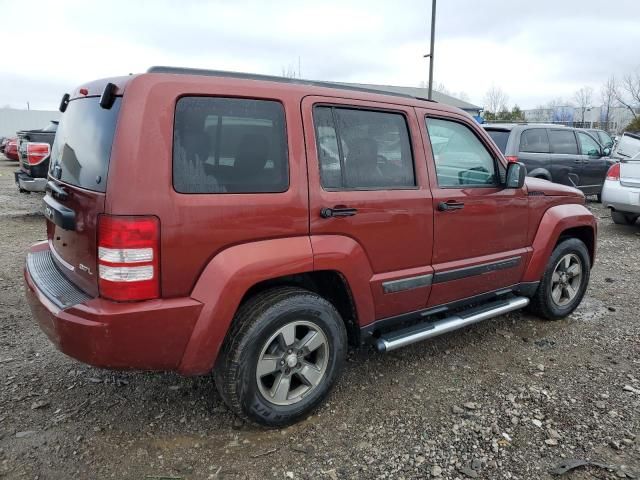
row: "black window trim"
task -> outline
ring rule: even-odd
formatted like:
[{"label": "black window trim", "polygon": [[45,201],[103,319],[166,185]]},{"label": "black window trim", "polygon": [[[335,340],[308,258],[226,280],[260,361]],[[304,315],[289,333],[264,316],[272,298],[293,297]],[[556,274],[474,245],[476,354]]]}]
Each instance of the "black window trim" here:
[{"label": "black window trim", "polygon": [[[575,129],[566,128],[547,128],[548,132],[550,147],[550,154],[561,155],[580,155],[581,150],[579,145],[579,141],[576,135]],[[573,134],[577,149],[577,153],[568,153],[556,152],[554,148],[553,143],[551,140],[551,134],[550,136],[551,131],[571,131]]]},{"label": "black window trim", "polygon": [[[175,99],[173,111],[173,116],[171,138],[171,186],[174,192],[180,195],[279,195],[285,194],[291,190],[291,170],[290,151],[287,112],[286,106],[282,99],[278,98],[235,95],[186,93],[187,94],[181,94]],[[184,98],[208,98],[231,99],[247,100],[268,101],[275,102],[281,105],[283,113],[284,124],[283,122],[285,145],[285,151],[287,170],[287,182],[286,189],[280,191],[266,192],[181,192],[176,189],[174,182],[174,174],[173,170],[174,162],[174,149],[176,113],[178,102]]]},{"label": "black window trim", "polygon": [[[518,153],[532,154],[537,155],[548,155],[553,152],[551,152],[551,143],[549,135],[549,129],[544,127],[534,127],[530,128],[525,128],[520,131],[518,145]],[[547,143],[549,148],[549,152],[540,152],[522,151],[522,138],[524,133],[532,130],[544,130],[547,138]]]},{"label": "black window trim", "polygon": [[[493,189],[503,187],[504,183],[500,181],[501,176],[500,165],[505,171],[506,176],[506,168],[496,157],[494,152],[469,124],[460,119],[441,115],[426,114],[424,117],[424,124],[430,151],[431,151],[431,160],[436,170],[435,179],[439,189],[459,189],[476,188]],[[464,185],[441,186],[438,180],[437,169],[427,122],[427,118],[430,118],[447,121],[460,124],[470,130],[473,134],[489,153],[494,163],[495,172],[497,175],[498,183],[481,185]]]},{"label": "black window trim", "polygon": [[[350,104],[333,103],[322,101],[315,103],[311,106],[314,132],[318,171],[320,180],[320,187],[327,192],[371,191],[419,190],[420,187],[416,170],[415,154],[413,146],[413,137],[406,111],[387,108],[380,108],[372,106],[362,106]],[[322,107],[331,108],[332,116],[337,141],[340,160],[342,184],[346,183],[344,177],[344,161],[340,136],[335,114],[336,109],[356,110],[385,113],[398,114],[402,115],[407,129],[409,144],[411,155],[412,167],[415,185],[411,186],[383,187],[359,187],[341,188],[325,187],[322,182],[320,159],[318,155],[318,142],[317,133],[315,127],[315,110]]]}]

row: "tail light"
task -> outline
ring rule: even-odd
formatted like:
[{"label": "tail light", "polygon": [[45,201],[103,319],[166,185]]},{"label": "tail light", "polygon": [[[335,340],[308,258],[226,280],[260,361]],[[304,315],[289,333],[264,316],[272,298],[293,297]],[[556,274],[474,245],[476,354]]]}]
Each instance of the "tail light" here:
[{"label": "tail light", "polygon": [[118,216],[100,215],[98,226],[98,254],[99,288],[102,297],[118,301],[135,301],[159,298],[159,220],[152,216]]},{"label": "tail light", "polygon": [[518,156],[505,156],[506,160],[510,163],[514,163],[518,162]]},{"label": "tail light", "polygon": [[48,143],[32,142],[28,142],[26,148],[27,160],[30,165],[36,165],[40,163],[44,160],[49,157],[50,153],[50,146]]},{"label": "tail light", "polygon": [[611,166],[607,172],[606,176],[606,180],[620,181],[620,163],[616,163]]}]

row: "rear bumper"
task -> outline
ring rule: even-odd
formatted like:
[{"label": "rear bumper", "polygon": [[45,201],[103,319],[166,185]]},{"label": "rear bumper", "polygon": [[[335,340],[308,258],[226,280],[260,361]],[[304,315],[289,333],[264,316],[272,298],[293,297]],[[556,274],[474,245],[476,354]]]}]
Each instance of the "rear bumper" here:
[{"label": "rear bumper", "polygon": [[[26,296],[34,318],[51,341],[60,351],[82,362],[103,368],[155,370],[178,370],[181,361],[196,320],[202,307],[201,303],[190,298],[182,298],[126,303],[120,303],[89,297],[71,284],[55,265],[46,263],[46,255],[50,254],[47,243],[35,244],[30,250],[24,272]],[[33,261],[35,255],[39,255],[43,261]]]},{"label": "rear bumper", "polygon": [[44,192],[47,182],[47,178],[34,178],[30,176],[26,173],[21,170],[14,171],[15,182],[18,187],[21,191],[36,192]]},{"label": "rear bumper", "polygon": [[619,181],[611,180],[606,180],[602,192],[602,203],[605,207],[613,209],[620,212],[640,213],[640,188],[626,186],[622,186]]}]

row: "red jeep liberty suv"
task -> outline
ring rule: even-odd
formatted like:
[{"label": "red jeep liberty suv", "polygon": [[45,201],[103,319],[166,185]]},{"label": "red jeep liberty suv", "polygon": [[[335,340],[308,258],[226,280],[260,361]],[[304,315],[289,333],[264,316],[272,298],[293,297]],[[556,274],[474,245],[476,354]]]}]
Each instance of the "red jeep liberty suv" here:
[{"label": "red jeep liberty suv", "polygon": [[100,367],[170,370],[186,375],[212,374],[223,399],[236,414],[269,426],[287,425],[305,416],[324,399],[341,372],[348,344],[370,343],[380,351],[388,351],[527,306],[546,320],[564,318],[576,308],[586,291],[595,248],[596,222],[579,190],[526,176],[523,164],[507,162],[485,132],[463,111],[423,99],[333,84],[227,72],[153,67],[147,73],[92,82],[63,97],[61,121],[52,150],[45,205],[48,240],[31,247],[25,266],[26,291],[35,319],[62,353]]}]

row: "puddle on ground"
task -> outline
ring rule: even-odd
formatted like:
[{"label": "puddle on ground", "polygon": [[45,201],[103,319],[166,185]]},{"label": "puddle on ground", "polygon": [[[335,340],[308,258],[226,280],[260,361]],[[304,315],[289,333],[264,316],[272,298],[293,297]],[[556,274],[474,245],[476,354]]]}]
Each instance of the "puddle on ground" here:
[{"label": "puddle on ground", "polygon": [[608,309],[602,301],[592,297],[584,297],[580,305],[569,317],[570,319],[580,321],[585,321],[589,322],[597,320],[603,317],[608,313]]}]

